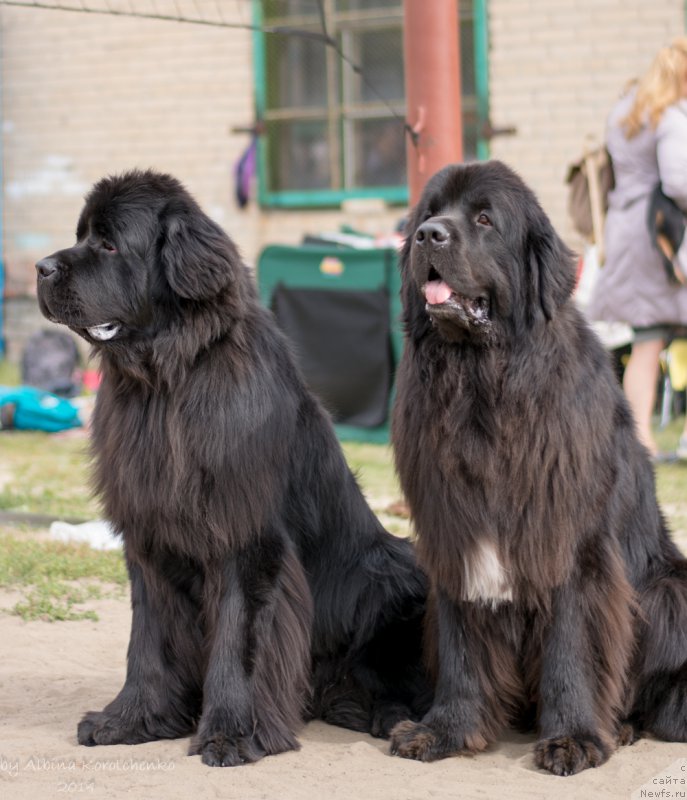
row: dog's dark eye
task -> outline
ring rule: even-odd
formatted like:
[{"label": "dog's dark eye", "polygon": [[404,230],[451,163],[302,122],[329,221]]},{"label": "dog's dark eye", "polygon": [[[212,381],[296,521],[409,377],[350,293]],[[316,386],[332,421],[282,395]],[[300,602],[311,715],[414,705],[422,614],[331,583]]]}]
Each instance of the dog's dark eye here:
[{"label": "dog's dark eye", "polygon": [[109,252],[116,252],[116,247],[108,241],[107,240],[103,240],[101,244],[102,248]]},{"label": "dog's dark eye", "polygon": [[489,217],[485,212],[480,212],[477,218],[477,223],[480,225],[487,226],[491,227],[492,225],[491,219]]}]

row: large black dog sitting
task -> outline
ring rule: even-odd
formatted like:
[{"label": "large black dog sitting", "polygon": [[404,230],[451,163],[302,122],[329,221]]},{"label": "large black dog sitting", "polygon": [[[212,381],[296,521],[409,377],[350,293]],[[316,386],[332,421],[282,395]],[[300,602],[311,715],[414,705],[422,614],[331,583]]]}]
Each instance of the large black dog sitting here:
[{"label": "large black dog sitting", "polygon": [[123,536],[132,592],[133,617],[126,683],[105,710],[86,714],[77,731],[83,745],[131,743],[196,734],[191,748],[208,765],[234,765],[297,747],[295,733],[304,713],[353,729],[386,736],[391,726],[426,702],[427,687],[421,662],[421,633],[426,587],[409,543],[387,534],[372,514],[344,460],[329,419],[305,387],[270,313],[259,305],[253,281],[231,241],[173,177],[138,171],[100,181],[90,193],[77,225],[77,244],[37,263],[39,307],[48,319],[65,324],[93,345],[101,360],[103,377],[93,421],[95,483],[108,517]]},{"label": "large black dog sitting", "polygon": [[557,774],[569,774],[603,763],[619,741],[628,741],[645,730],[665,739],[687,742],[687,563],[670,538],[658,507],[649,455],[637,440],[630,411],[602,346],[571,299],[574,282],[573,259],[531,191],[509,168],[498,162],[447,167],[430,180],[412,218],[402,260],[407,342],[399,372],[393,434],[398,469],[418,529],[420,552],[432,580],[437,631],[432,651],[438,675],[435,704],[421,722],[401,723],[392,734],[392,749],[400,755],[425,761],[485,748],[509,722],[537,728],[536,764]]}]

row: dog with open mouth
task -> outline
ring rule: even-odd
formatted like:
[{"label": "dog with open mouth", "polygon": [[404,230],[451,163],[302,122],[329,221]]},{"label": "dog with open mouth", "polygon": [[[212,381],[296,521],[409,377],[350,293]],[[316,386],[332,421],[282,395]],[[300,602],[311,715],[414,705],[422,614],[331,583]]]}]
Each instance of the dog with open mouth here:
[{"label": "dog with open mouth", "polygon": [[426,761],[487,748],[507,724],[536,730],[535,764],[557,775],[569,775],[605,762],[618,744],[631,742],[645,731],[668,741],[687,741],[687,562],[671,540],[657,503],[651,461],[636,437],[633,419],[604,348],[571,299],[575,281],[574,260],[531,191],[513,171],[499,161],[446,167],[430,179],[409,223],[401,261],[406,340],[398,375],[392,432],[397,468],[419,537],[418,551],[433,585],[426,651],[437,678],[434,705],[420,722],[401,722],[392,733],[392,751],[400,756]]}]

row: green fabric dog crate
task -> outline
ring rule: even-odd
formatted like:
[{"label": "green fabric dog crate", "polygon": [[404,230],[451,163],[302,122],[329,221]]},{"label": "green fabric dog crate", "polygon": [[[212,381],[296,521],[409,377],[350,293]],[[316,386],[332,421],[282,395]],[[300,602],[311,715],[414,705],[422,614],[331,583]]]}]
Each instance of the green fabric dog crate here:
[{"label": "green fabric dog crate", "polygon": [[279,326],[291,341],[295,355],[307,383],[331,414],[340,439],[373,442],[387,442],[389,438],[389,416],[392,399],[395,368],[400,357],[403,339],[401,325],[400,280],[396,250],[388,248],[354,249],[320,244],[306,244],[301,246],[271,245],[263,250],[258,260],[257,275],[261,301],[274,312]]}]

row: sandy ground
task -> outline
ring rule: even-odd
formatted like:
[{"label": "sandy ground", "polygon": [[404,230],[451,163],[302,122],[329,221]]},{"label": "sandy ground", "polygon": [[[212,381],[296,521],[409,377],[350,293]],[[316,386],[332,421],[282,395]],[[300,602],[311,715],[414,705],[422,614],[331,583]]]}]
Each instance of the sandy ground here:
[{"label": "sandy ground", "polygon": [[[111,700],[123,682],[130,615],[128,600],[109,599],[96,602],[99,622],[27,623],[6,614],[0,615],[0,795],[3,800],[30,800],[76,796],[99,798],[164,798],[175,800],[216,797],[231,800],[339,800],[415,800],[421,798],[472,798],[527,799],[687,797],[687,745],[644,740],[615,754],[605,766],[568,778],[558,778],[535,770],[532,759],[533,738],[509,732],[494,748],[476,757],[458,757],[431,764],[422,764],[389,756],[386,742],[319,723],[307,724],[300,733],[301,751],[269,757],[256,764],[230,769],[213,769],[202,766],[199,757],[187,757],[188,740],[164,741],[141,745],[87,748],[76,745],[76,724],[83,710],[98,709]],[[0,608],[12,605],[13,597],[0,594]]]}]

